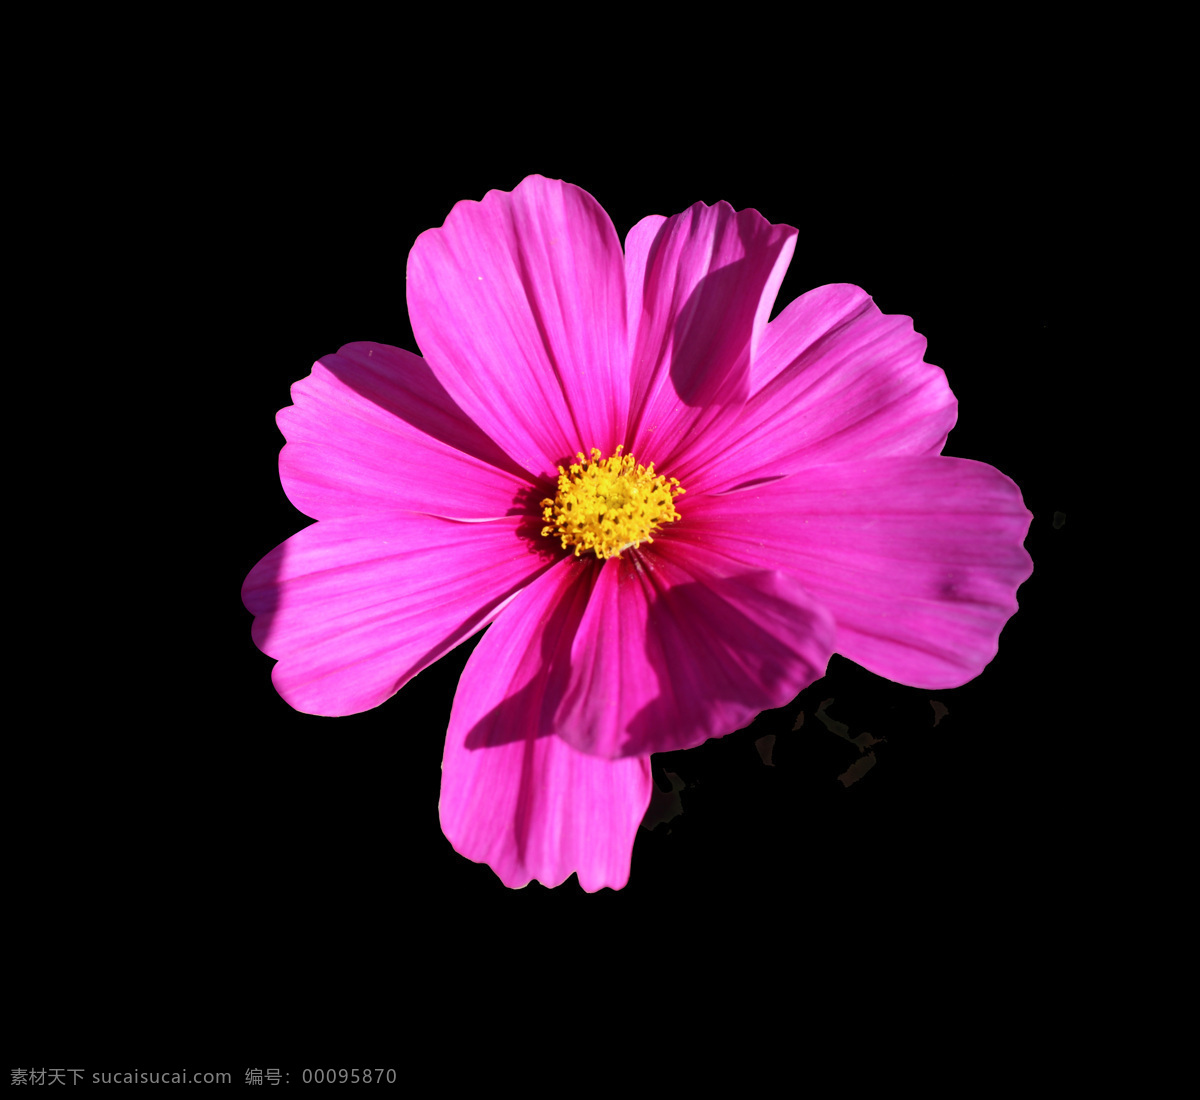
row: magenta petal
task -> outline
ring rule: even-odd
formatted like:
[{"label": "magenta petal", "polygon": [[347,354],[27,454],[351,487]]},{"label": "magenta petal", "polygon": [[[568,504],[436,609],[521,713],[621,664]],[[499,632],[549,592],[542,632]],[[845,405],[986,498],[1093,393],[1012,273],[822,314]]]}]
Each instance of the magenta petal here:
[{"label": "magenta petal", "polygon": [[881,459],[815,467],[767,485],[693,500],[686,516],[688,534],[753,566],[784,565],[837,620],[837,651],[879,675],[915,687],[944,688],[961,685],[979,674],[997,653],[999,633],[1017,608],[1016,589],[1032,574],[1032,562],[1023,545],[1031,517],[1014,482],[988,465],[955,457]]},{"label": "magenta petal", "polygon": [[472,726],[462,735],[469,746],[499,745],[529,729],[559,737],[583,752],[609,759],[689,747],[743,727],[761,710],[783,705],[822,674],[834,645],[834,622],[793,577],[747,566],[702,546],[671,537],[602,563],[567,558],[532,583],[492,626],[473,655],[477,670],[460,681],[459,696],[473,700],[451,723],[471,718]]},{"label": "magenta petal", "polygon": [[629,387],[626,339],[624,267],[619,239],[605,211],[583,189],[532,175],[510,193],[490,191],[481,202],[458,202],[441,228],[423,232],[409,254],[407,291],[410,319],[419,346],[453,400],[524,469],[541,476],[582,448],[599,447],[608,454],[623,440]]},{"label": "magenta petal", "polygon": [[649,802],[651,785],[648,757],[606,760],[581,753],[552,735],[539,735],[547,681],[541,667],[543,648],[556,642],[561,626],[572,619],[572,592],[588,567],[565,561],[535,581],[510,604],[477,645],[464,670],[454,704],[445,748],[440,809],[443,831],[459,854],[491,866],[507,887],[520,887],[535,879],[552,888],[576,871],[584,891],[623,887],[628,879],[633,841]]},{"label": "magenta petal", "polygon": [[551,698],[558,696],[551,723],[556,734],[583,751],[608,758],[687,748],[746,726],[760,710],[782,706],[823,674],[834,645],[833,620],[793,578],[776,571],[751,571],[696,543],[666,538],[598,568],[572,640],[569,665],[552,681]]},{"label": "magenta petal", "polygon": [[957,404],[942,370],[923,361],[927,341],[914,331],[910,317],[882,314],[864,290],[843,284],[820,287],[795,300],[768,326],[751,369],[754,393],[743,408],[721,419],[689,452],[687,468],[679,475],[690,490],[715,491],[763,477],[779,477],[810,466],[880,457],[938,455],[956,419]]},{"label": "magenta petal", "polygon": [[301,530],[266,556],[249,574],[242,591],[244,604],[256,616],[252,637],[261,650],[279,660],[272,675],[278,693],[295,709],[312,714],[344,715],[373,708],[389,698],[410,678],[485,625],[512,596],[550,562],[549,554],[535,552],[519,534],[520,516],[484,522],[457,522],[415,512],[390,516],[327,520]]},{"label": "magenta petal", "polygon": [[456,518],[491,518],[514,513],[518,494],[530,486],[526,477],[456,406],[421,358],[401,349],[378,344],[356,342],[317,362],[310,375],[292,386],[293,405],[281,410],[276,420],[288,441],[280,456],[281,481],[290,501],[305,514],[321,519],[414,510]]},{"label": "magenta petal", "polygon": [[627,344],[630,349],[636,347],[643,316],[643,297],[646,281],[645,277],[648,258],[661,229],[668,219],[661,215],[651,215],[643,218],[632,227],[626,237],[624,247],[625,259],[626,311],[628,326]]},{"label": "magenta petal", "polygon": [[641,285],[640,318],[631,317],[633,374],[630,419],[631,451],[642,461],[656,461],[662,469],[678,459],[694,433],[711,420],[720,406],[740,406],[749,394],[749,367],[795,245],[796,231],[789,226],[773,226],[753,210],[736,211],[724,201],[712,207],[700,203],[658,225],[652,241],[646,241],[655,222],[649,218],[630,232],[626,258],[626,282],[631,285],[630,305],[637,307],[637,294],[631,287]]}]

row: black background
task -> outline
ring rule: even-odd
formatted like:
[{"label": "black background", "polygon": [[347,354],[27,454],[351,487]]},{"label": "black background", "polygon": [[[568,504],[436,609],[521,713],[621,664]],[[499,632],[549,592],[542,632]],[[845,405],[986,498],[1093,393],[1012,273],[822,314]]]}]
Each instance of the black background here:
[{"label": "black background", "polygon": [[[13,790],[20,823],[10,905],[31,992],[29,1047],[66,1062],[99,1046],[114,1069],[167,1057],[315,1065],[353,1038],[365,1061],[388,1064],[402,1010],[462,1035],[537,992],[541,1019],[585,990],[627,990],[618,1029],[780,972],[796,988],[884,955],[967,952],[985,938],[1001,961],[1021,941],[1051,876],[1058,824],[1046,798],[1050,753],[1068,736],[1064,580],[1070,557],[1069,397],[1079,372],[1059,306],[1070,190],[1052,116],[982,101],[966,128],[936,99],[849,101],[829,96],[727,108],[715,88],[702,103],[558,104],[554,120],[510,89],[475,88],[462,110],[425,111],[433,92],[398,85],[389,101],[343,88],[335,110],[311,89],[303,105],[260,98],[239,113],[194,107],[167,144],[170,168],[157,175],[159,234],[145,238],[143,309],[158,310],[133,354],[154,398],[114,417],[112,446],[133,438],[119,502],[102,502],[96,531],[129,516],[96,608],[104,626],[85,688],[60,687],[63,723],[23,748],[25,773],[43,778]],[[605,206],[622,238],[639,217],[724,200],[800,230],[776,309],[817,284],[847,281],[865,287],[883,311],[911,315],[960,401],[946,453],[992,463],[1017,482],[1034,517],[1027,543],[1035,564],[993,663],[970,685],[932,693],[889,683],[835,656],[824,679],[744,730],[653,762],[662,797],[635,843],[629,886],[588,896],[575,883],[514,891],[449,848],[437,821],[441,743],[468,642],[371,713],[336,720],[296,714],[276,694],[238,593],[254,562],[308,521],[289,505],[278,483],[275,414],[314,360],[350,341],[372,340],[416,350],[405,307],[405,257],[419,232],[442,223],[454,202],[513,187],[531,171],[579,184]],[[834,729],[875,738],[873,767],[848,787],[841,778],[863,753]]]}]

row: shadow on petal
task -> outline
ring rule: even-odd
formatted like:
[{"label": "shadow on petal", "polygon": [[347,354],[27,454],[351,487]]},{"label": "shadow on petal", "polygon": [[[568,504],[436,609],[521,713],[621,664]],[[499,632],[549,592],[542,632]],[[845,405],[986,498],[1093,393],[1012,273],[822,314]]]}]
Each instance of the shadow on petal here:
[{"label": "shadow on petal", "polygon": [[733,572],[687,546],[671,553],[634,551],[619,559],[566,562],[555,602],[544,598],[523,634],[529,648],[517,658],[509,654],[515,687],[481,716],[464,739],[468,750],[524,738],[532,728],[540,738],[553,733],[586,754],[612,759],[686,748],[745,726],[761,710],[783,705],[822,674],[833,646],[834,623],[791,578],[775,572]]}]

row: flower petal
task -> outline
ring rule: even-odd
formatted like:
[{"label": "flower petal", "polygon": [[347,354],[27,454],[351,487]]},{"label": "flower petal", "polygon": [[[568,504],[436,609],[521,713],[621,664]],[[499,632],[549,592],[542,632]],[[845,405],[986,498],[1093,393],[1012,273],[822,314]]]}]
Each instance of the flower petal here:
[{"label": "flower petal", "polygon": [[607,563],[593,574],[593,586],[575,632],[561,690],[553,679],[550,693],[560,696],[551,722],[559,736],[584,752],[611,758],[688,748],[744,727],[762,710],[784,705],[823,674],[834,647],[834,621],[794,579],[779,571],[752,571],[696,542],[666,537]]},{"label": "flower petal", "polygon": [[925,688],[957,687],[978,675],[997,653],[999,633],[1017,608],[1016,590],[1032,573],[1032,562],[1023,545],[1031,517],[1014,482],[987,464],[947,457],[880,459],[815,467],[775,482],[693,501],[685,517],[688,539],[700,539],[754,567],[785,565],[837,620],[837,651],[873,672],[903,684]]},{"label": "flower petal", "polygon": [[543,650],[574,617],[572,595],[586,567],[572,560],[561,562],[518,595],[482,638],[465,667],[456,696],[446,740],[440,808],[443,831],[457,852],[472,860],[489,864],[508,887],[522,887],[535,878],[552,888],[576,871],[584,891],[623,887],[628,879],[633,841],[650,800],[651,784],[648,756],[609,761],[581,753],[552,735],[539,733],[547,682],[543,667]]},{"label": "flower petal", "polygon": [[374,343],[354,343],[315,363],[311,374],[291,387],[294,404],[280,411],[276,420],[288,441],[280,456],[281,482],[291,502],[304,513],[318,519],[414,510],[455,518],[491,518],[514,513],[518,494],[529,489],[528,478],[452,401],[423,359],[402,349]]},{"label": "flower petal", "polygon": [[636,346],[643,317],[643,295],[645,288],[645,276],[648,258],[662,227],[669,220],[663,215],[651,215],[641,219],[629,230],[624,244],[626,297],[626,314],[628,326],[627,346],[632,349]]},{"label": "flower petal", "polygon": [[783,705],[822,674],[835,644],[833,620],[794,579],[778,571],[750,569],[694,541],[667,538],[604,562],[566,558],[528,587],[493,625],[476,650],[478,666],[460,682],[459,695],[473,698],[470,711],[456,712],[452,725],[469,713],[473,724],[464,737],[470,746],[501,744],[531,728],[541,735],[555,734],[586,753],[612,759],[690,747],[746,726],[760,710]]},{"label": "flower petal", "polygon": [[247,577],[241,596],[254,616],[253,639],[260,649],[279,660],[272,677],[279,694],[298,711],[324,715],[344,715],[374,708],[395,693],[406,681],[485,625],[514,594],[547,566],[554,556],[517,534],[528,519],[513,517],[485,522],[459,522],[416,513],[322,521],[298,532],[261,560]]},{"label": "flower petal", "polygon": [[481,202],[458,202],[441,228],[427,231],[418,238],[408,260],[408,304],[415,337],[432,368],[455,402],[524,469],[542,477],[580,450],[596,446],[609,453],[623,440],[628,396],[624,274],[620,242],[608,216],[594,198],[576,186],[531,175],[511,193],[490,191]]},{"label": "flower petal", "polygon": [[[676,466],[697,433],[725,405],[740,406],[749,394],[749,367],[795,245],[796,230],[788,226],[773,226],[754,210],[735,211],[727,202],[710,207],[700,202],[659,225],[652,241],[645,241],[654,222],[648,219],[631,230],[626,259],[626,284],[641,285],[640,318],[631,318],[633,373],[629,441],[632,452],[642,461],[656,461],[660,467]],[[636,305],[636,295],[631,289],[630,304]]]},{"label": "flower petal", "polygon": [[939,455],[956,418],[957,404],[942,370],[923,361],[927,344],[906,316],[882,314],[865,291],[853,285],[839,284],[817,288],[795,300],[768,326],[751,370],[754,393],[743,408],[719,421],[691,451],[687,487],[694,491],[717,491],[765,476],[778,477],[811,466],[881,457]]}]

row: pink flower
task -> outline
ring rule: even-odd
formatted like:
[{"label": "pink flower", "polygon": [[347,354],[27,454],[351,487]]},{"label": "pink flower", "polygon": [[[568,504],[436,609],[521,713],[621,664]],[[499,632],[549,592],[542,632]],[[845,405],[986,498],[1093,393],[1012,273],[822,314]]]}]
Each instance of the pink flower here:
[{"label": "pink flower", "polygon": [[532,175],[513,191],[457,204],[442,227],[421,234],[408,257],[407,296],[413,331],[426,359],[383,344],[351,344],[315,364],[277,420],[287,439],[279,468],[290,501],[317,521],[265,556],[243,586],[256,644],[275,659],[275,688],[298,711],[339,716],[379,706],[418,672],[491,622],[465,667],[449,720],[440,811],[445,835],[463,856],[489,864],[507,885],[558,884],[574,871],[586,891],[627,882],[633,838],[650,798],[649,754],[697,745],[745,726],[759,711],[784,705],[822,674],[834,650],[886,678],[927,689],[960,686],[985,668],[1032,564],[1022,544],[1031,518],[1014,483],[987,464],[940,456],[957,408],[942,371],[922,361],[925,345],[907,317],[886,316],[854,285],[821,286],[767,321],[798,234],[723,203],[638,222],[622,247],[607,213],[579,187]]}]

